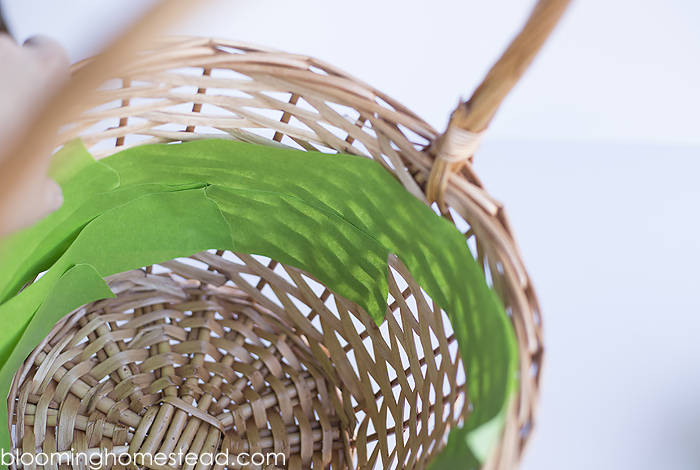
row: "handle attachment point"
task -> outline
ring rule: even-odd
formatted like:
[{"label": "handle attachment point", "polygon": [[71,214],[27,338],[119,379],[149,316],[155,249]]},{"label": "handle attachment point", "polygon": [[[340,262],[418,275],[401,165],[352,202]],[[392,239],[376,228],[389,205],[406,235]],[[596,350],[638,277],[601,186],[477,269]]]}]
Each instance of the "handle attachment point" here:
[{"label": "handle attachment point", "polygon": [[[441,210],[445,212],[443,196],[451,172],[459,172],[471,159],[485,130],[505,97],[526,70],[565,11],[571,0],[539,0],[524,27],[489,72],[468,101],[460,103],[452,115],[446,132],[437,138],[428,151],[434,159],[426,189],[426,197],[429,202],[437,202]],[[451,155],[456,151],[461,152],[459,157]],[[455,130],[466,132],[461,134]]]}]

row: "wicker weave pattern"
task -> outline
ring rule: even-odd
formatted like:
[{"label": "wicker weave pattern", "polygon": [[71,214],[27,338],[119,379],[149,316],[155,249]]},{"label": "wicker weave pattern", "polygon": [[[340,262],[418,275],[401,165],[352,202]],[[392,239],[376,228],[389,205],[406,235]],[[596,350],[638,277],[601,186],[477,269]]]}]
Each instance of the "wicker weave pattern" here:
[{"label": "wicker weave pattern", "polygon": [[[441,440],[445,430],[462,414],[458,398],[463,392],[463,381],[456,383],[458,364],[455,339],[430,340],[444,335],[443,318],[419,300],[420,318],[409,312],[408,303],[423,296],[415,284],[400,290],[402,266],[395,259],[391,283],[391,313],[382,332],[358,306],[337,297],[300,271],[268,260],[265,265],[251,256],[204,252],[193,256],[201,267],[174,260],[156,268],[161,274],[138,270],[110,277],[107,282],[119,296],[86,306],[60,322],[15,377],[18,440],[24,452],[35,453],[37,448],[79,452],[128,449],[130,453],[211,452],[284,452],[290,468],[346,468],[356,458],[360,466],[420,467]],[[420,398],[429,389],[450,392],[436,394],[430,406]],[[263,284],[273,293],[262,296]]]},{"label": "wicker weave pattern", "polygon": [[[427,302],[416,282],[396,259],[389,260],[392,270],[387,322],[378,329],[358,306],[334,295],[297,270],[243,255],[231,263],[223,253],[195,255],[206,271],[173,261],[164,265],[176,275],[177,285],[162,280],[166,277],[132,273],[114,281],[120,298],[89,306],[75,314],[30,358],[15,379],[16,421],[20,442],[51,445],[51,417],[57,404],[30,386],[43,357],[64,358],[75,370],[73,351],[88,359],[75,340],[62,344],[63,336],[98,317],[117,313],[135,319],[156,310],[179,312],[128,334],[166,325],[180,345],[171,348],[180,362],[143,370],[148,358],[132,357],[119,351],[147,351],[150,359],[171,347],[154,339],[132,343],[109,319],[89,335],[95,364],[117,364],[96,407],[79,407],[86,397],[70,387],[71,404],[84,414],[65,420],[77,429],[72,439],[78,445],[97,445],[96,426],[109,445],[129,445],[131,449],[170,449],[166,436],[198,450],[205,445],[280,445],[297,458],[292,468],[327,465],[355,468],[422,468],[440,448],[447,430],[468,415],[460,360],[446,315]],[[314,151],[350,153],[375,159],[395,175],[409,192],[426,202],[425,189],[433,159],[430,150],[438,135],[429,125],[393,100],[350,76],[318,60],[221,40],[178,38],[147,54],[97,94],[104,104],[87,113],[60,133],[59,145],[80,135],[97,158],[143,143],[186,141],[214,137]],[[450,175],[444,194],[446,214],[461,229],[511,316],[521,349],[521,390],[509,413],[506,429],[498,450],[484,468],[513,469],[533,426],[542,352],[541,329],[536,298],[523,267],[503,209],[484,190],[468,163],[459,174]],[[251,351],[263,377],[245,375],[243,398],[232,391],[237,381],[208,369],[207,355],[237,361],[216,343],[220,337],[254,346],[256,337],[279,363],[293,356],[301,368],[288,365],[278,377],[259,354]],[[211,422],[162,399],[171,396],[194,403],[219,422]],[[221,412],[231,414],[248,405],[247,430],[257,427],[258,436],[247,435]],[[86,394],[99,379],[78,368],[71,377]],[[290,415],[273,383],[276,378],[286,384],[290,403],[300,400]],[[254,330],[252,337],[226,328],[221,321],[235,321]],[[180,377],[162,388],[150,386],[150,375]],[[146,417],[158,425],[158,432],[141,444],[147,425]],[[313,445],[302,438],[309,425],[319,437]],[[281,437],[278,418],[287,426],[288,440]],[[256,417],[256,404],[267,397],[269,401]],[[56,389],[61,384],[52,367]],[[124,411],[108,413],[113,405]],[[49,405],[45,420],[38,417]],[[223,307],[206,311],[204,305]],[[216,428],[222,424],[226,438]],[[258,276],[251,283],[245,275]]]}]

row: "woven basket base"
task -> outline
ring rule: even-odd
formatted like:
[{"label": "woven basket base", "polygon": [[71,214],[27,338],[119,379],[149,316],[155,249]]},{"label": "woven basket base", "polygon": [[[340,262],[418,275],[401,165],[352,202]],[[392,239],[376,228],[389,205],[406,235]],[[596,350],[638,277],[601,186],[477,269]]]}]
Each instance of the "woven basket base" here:
[{"label": "woven basket base", "polygon": [[112,277],[111,286],[120,296],[86,306],[63,320],[60,328],[34,356],[33,365],[19,387],[19,401],[15,412],[23,419],[22,452],[35,453],[38,446],[45,450],[85,452],[102,448],[147,453],[229,453],[232,457],[244,453],[283,453],[290,468],[346,467],[346,456],[351,452],[347,429],[355,417],[337,414],[334,407],[341,404],[337,388],[328,384],[319,363],[304,340],[269,311],[254,302],[241,289],[221,285],[220,273],[200,272],[197,276],[209,282],[150,275],[141,270]]},{"label": "woven basket base", "polygon": [[[19,370],[13,383],[14,445],[24,453],[67,451],[157,454],[230,454],[229,468],[241,468],[233,459],[242,453],[285,454],[283,468],[403,468],[407,464],[420,468],[440,445],[447,429],[461,414],[465,389],[454,380],[461,367],[453,338],[432,341],[428,338],[443,324],[423,300],[423,312],[411,312],[407,305],[419,290],[416,284],[399,291],[400,276],[394,268],[390,280],[394,302],[389,306],[386,331],[380,331],[362,309],[334,295],[301,271],[275,262],[241,254],[203,252],[187,259],[111,276],[106,280],[117,296],[85,306],[60,321]],[[148,462],[136,460],[140,468],[167,469]],[[412,343],[422,331],[423,343]],[[173,468],[196,468],[177,464]]]}]

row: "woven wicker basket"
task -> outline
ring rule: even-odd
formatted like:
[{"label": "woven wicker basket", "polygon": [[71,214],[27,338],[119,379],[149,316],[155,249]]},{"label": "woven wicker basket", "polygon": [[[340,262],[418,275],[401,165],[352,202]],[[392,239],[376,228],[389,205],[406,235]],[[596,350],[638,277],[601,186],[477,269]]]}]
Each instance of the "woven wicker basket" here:
[{"label": "woven wicker basket", "polygon": [[[450,428],[468,418],[469,408],[457,345],[447,315],[426,300],[415,280],[396,258],[390,259],[390,296],[386,322],[379,328],[359,306],[335,295],[306,273],[261,257],[225,252],[206,252],[110,277],[106,281],[118,297],[85,305],[59,322],[16,373],[8,403],[14,446],[26,453],[61,451],[178,452],[284,452],[289,468],[424,468],[443,445]],[[484,468],[514,469],[533,428],[542,355],[541,324],[536,298],[520,259],[502,206],[488,195],[472,171],[468,154],[455,163],[446,148],[454,144],[396,101],[330,65],[314,59],[224,40],[178,37],[149,52],[97,92],[101,105],[86,113],[60,132],[59,145],[80,136],[97,159],[133,145],[218,138],[317,151],[355,154],[373,158],[394,174],[409,192],[427,203],[433,202],[461,229],[510,315],[520,346],[520,391],[508,413],[505,432]],[[484,130],[500,101],[529,62],[563,10],[562,2],[544,2],[468,104],[459,106],[450,125],[476,132]]]}]

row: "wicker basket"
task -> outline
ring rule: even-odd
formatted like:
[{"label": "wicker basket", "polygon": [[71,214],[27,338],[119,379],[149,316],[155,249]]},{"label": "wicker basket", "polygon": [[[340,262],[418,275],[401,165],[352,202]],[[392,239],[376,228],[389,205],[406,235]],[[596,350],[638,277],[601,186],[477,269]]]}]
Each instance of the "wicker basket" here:
[{"label": "wicker basket", "polygon": [[[306,273],[261,257],[225,252],[206,252],[110,277],[106,281],[118,297],[85,305],[59,322],[16,373],[9,401],[14,446],[26,453],[60,451],[178,452],[284,452],[289,468],[424,468],[443,445],[450,428],[468,418],[469,408],[457,345],[447,315],[425,300],[420,288],[398,259],[390,259],[390,302],[385,323],[379,328],[359,306],[335,295]],[[380,162],[416,197],[437,207],[461,229],[508,311],[520,345],[520,391],[508,414],[504,435],[483,468],[514,469],[534,423],[542,355],[541,324],[536,298],[520,259],[502,206],[488,195],[472,171],[470,158],[475,146],[454,143],[453,129],[484,130],[500,101],[538,49],[563,9],[563,2],[545,1],[469,103],[459,107],[443,136],[394,100],[322,61],[229,41],[197,38],[174,38],[144,55],[96,93],[101,104],[62,130],[59,145],[80,135],[97,159],[133,145],[215,138],[365,156]]]}]

